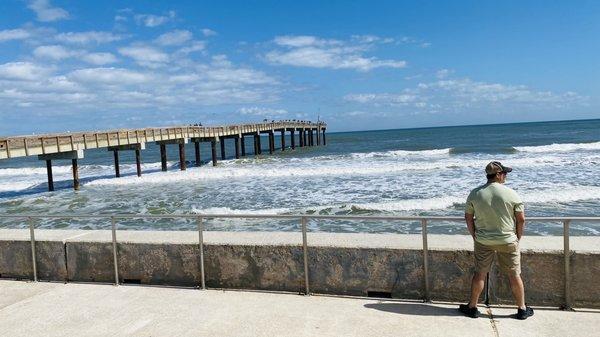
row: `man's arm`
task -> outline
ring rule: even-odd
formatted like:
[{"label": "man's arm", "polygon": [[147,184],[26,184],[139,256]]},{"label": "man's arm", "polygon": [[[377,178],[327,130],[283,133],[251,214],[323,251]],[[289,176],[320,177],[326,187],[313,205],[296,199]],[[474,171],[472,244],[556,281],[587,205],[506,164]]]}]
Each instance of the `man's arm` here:
[{"label": "man's arm", "polygon": [[475,238],[475,227],[474,214],[465,213],[465,218],[468,230],[474,240]]},{"label": "man's arm", "polygon": [[523,235],[524,226],[525,222],[525,215],[524,211],[522,212],[515,212],[516,226],[516,231],[517,239],[520,240]]}]

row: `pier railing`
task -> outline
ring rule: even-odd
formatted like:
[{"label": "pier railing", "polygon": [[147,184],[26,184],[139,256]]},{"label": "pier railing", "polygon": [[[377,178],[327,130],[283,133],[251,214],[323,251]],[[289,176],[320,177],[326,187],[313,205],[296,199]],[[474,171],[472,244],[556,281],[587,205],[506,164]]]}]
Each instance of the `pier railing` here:
[{"label": "pier railing", "polygon": [[[110,220],[112,236],[112,247],[114,270],[115,285],[119,285],[119,274],[117,241],[117,225],[119,219],[186,219],[197,220],[198,241],[200,256],[200,265],[201,289],[206,289],[204,263],[204,220],[209,219],[277,219],[298,220],[301,227],[303,256],[305,294],[309,296],[310,292],[308,253],[309,245],[307,238],[308,231],[307,226],[309,220],[337,220],[360,221],[417,221],[421,223],[421,227],[423,262],[423,287],[424,301],[430,302],[429,264],[428,223],[436,221],[464,222],[464,217],[434,216],[355,216],[333,215],[280,215],[246,214],[171,214],[165,215],[127,214],[77,215],[45,215],[12,214],[8,215],[0,215],[0,218],[27,219],[28,223],[31,244],[33,272],[33,280],[37,282],[37,266],[35,240],[35,221],[41,219],[103,219]],[[564,309],[571,309],[571,303],[570,257],[572,253],[570,247],[570,226],[572,222],[600,222],[600,217],[528,217],[526,222],[539,222],[543,221],[556,222],[561,222],[563,227],[564,282]],[[486,282],[486,301],[489,296]]]}]

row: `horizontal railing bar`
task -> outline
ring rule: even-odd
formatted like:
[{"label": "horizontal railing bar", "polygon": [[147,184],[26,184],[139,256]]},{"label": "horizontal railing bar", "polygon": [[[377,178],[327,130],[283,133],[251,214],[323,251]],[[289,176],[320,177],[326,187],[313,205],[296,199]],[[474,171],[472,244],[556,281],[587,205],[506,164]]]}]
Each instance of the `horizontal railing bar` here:
[{"label": "horizontal railing bar", "polygon": [[[62,218],[67,219],[86,219],[95,218],[99,219],[106,218],[130,219],[134,218],[143,219],[167,219],[186,218],[190,219],[197,218],[233,218],[240,219],[244,218],[251,219],[299,219],[303,217],[310,219],[352,220],[383,221],[419,221],[423,220],[434,221],[463,221],[464,217],[442,216],[363,216],[341,215],[312,215],[296,214],[292,215],[272,214],[202,214],[109,214],[87,215],[78,214],[70,215],[44,215],[22,214],[10,214],[4,215],[0,214],[0,218],[17,218],[58,219]],[[526,221],[581,221],[600,222],[600,217],[528,217]]]}]

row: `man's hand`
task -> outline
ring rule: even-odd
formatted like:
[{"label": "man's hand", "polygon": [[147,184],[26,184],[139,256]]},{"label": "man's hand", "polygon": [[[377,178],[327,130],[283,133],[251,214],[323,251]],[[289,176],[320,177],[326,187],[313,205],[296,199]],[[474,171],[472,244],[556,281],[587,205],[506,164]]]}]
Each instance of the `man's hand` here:
[{"label": "man's hand", "polygon": [[515,212],[516,226],[516,235],[518,240],[520,241],[523,235],[525,220],[525,216],[524,212]]},{"label": "man's hand", "polygon": [[475,240],[475,225],[474,214],[465,213],[465,218],[468,230],[473,239]]}]

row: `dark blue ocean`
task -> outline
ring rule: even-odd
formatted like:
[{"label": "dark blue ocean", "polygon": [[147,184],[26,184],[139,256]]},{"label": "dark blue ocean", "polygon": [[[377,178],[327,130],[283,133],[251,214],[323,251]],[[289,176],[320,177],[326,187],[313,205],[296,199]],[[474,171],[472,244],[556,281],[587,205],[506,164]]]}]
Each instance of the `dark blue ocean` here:
[{"label": "dark blue ocean", "polygon": [[[332,133],[327,133],[327,146],[280,151],[269,157],[266,148],[261,156],[253,156],[250,137],[246,142],[248,156],[239,160],[233,159],[233,143],[227,143],[227,160],[220,161],[218,166],[193,167],[193,146],[187,145],[188,170],[179,171],[176,146],[169,148],[169,172],[160,172],[160,158],[157,146],[148,143],[142,153],[144,175],[137,178],[132,153],[121,153],[121,178],[115,178],[111,152],[104,150],[88,150],[80,163],[81,191],[72,191],[70,162],[55,162],[56,192],[47,192],[45,165],[35,158],[0,160],[0,213],[70,214],[141,213],[148,214],[207,213],[411,215],[463,215],[465,199],[471,189],[485,182],[484,167],[492,159],[514,168],[506,183],[523,197],[528,216],[600,216],[600,120],[570,121]],[[312,230],[347,232],[381,232],[410,233],[419,231],[419,223],[401,223],[322,221],[309,224]],[[206,224],[211,230],[295,230],[298,224],[287,221],[240,221],[214,219]],[[195,225],[184,221],[135,221],[119,223],[123,228],[189,229]],[[39,223],[40,227],[65,228],[104,228],[106,221],[81,221],[44,220]],[[529,234],[548,235],[563,233],[560,223],[531,223],[526,227]],[[443,222],[430,225],[433,233],[466,233],[462,223]],[[578,235],[600,235],[600,224],[573,223],[572,233]],[[0,226],[19,228],[22,224],[0,219]],[[203,144],[201,151],[203,160],[210,160],[208,144]]]}]

